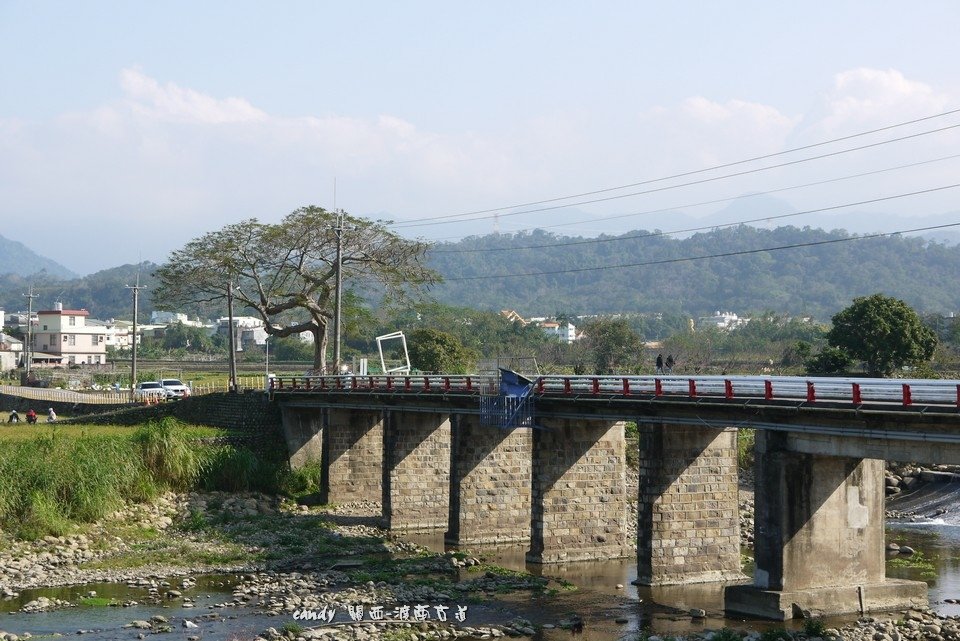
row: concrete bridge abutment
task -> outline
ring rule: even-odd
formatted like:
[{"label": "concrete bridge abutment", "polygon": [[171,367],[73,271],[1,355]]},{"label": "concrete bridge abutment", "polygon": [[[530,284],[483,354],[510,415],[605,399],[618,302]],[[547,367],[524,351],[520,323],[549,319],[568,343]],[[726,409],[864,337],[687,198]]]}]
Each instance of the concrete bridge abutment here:
[{"label": "concrete bridge abutment", "polygon": [[382,500],[384,517],[388,528],[392,530],[416,530],[447,529],[450,510],[450,480],[451,424],[450,415],[445,413],[392,411],[388,414],[384,444]]},{"label": "concrete bridge abutment", "polygon": [[531,472],[530,459],[533,437],[530,428],[501,429],[481,425],[479,416],[462,414],[453,416],[449,529],[446,534],[446,542],[456,545],[499,544],[529,540],[531,520]]},{"label": "concrete bridge abutment", "polygon": [[756,567],[753,585],[728,587],[725,594],[725,608],[728,612],[781,620],[803,615],[825,616],[927,606],[926,583],[887,579],[885,573],[884,526],[884,461],[793,451],[789,434],[759,430],[756,435],[755,550]]},{"label": "concrete bridge abutment", "polygon": [[741,571],[736,428],[714,429],[690,425],[639,425],[638,555],[638,583],[650,586],[725,581],[744,578]]},{"label": "concrete bridge abutment", "polygon": [[543,429],[534,429],[532,436],[532,495],[531,546],[526,556],[528,562],[545,564],[628,556],[626,541],[626,478],[624,421],[555,419],[543,421]]}]

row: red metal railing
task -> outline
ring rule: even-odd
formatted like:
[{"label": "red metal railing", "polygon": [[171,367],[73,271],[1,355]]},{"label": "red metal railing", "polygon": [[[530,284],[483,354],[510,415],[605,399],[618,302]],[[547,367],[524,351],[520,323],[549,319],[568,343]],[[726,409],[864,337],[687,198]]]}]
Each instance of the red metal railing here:
[{"label": "red metal railing", "polygon": [[[869,403],[891,403],[904,406],[929,405],[960,407],[960,382],[954,380],[827,378],[739,376],[573,376],[549,375],[536,378],[533,393],[540,397],[560,396],[653,397],[739,400],[744,399],[762,399],[770,401],[793,401],[804,404],[845,402],[857,406]],[[277,377],[272,379],[271,391],[283,393],[310,393],[367,394],[374,393],[443,395],[495,393],[498,383],[497,376],[451,375],[392,376],[315,376]]]}]

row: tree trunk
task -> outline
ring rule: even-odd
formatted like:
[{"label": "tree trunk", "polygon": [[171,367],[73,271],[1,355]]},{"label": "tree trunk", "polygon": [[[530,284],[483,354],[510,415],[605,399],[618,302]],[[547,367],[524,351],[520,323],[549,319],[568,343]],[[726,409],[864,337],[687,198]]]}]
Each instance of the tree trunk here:
[{"label": "tree trunk", "polygon": [[[327,334],[327,324],[323,318],[312,330],[314,341],[314,362],[313,366],[315,371],[320,374],[327,374],[326,353],[328,343]],[[340,372],[332,372],[337,375]]]}]

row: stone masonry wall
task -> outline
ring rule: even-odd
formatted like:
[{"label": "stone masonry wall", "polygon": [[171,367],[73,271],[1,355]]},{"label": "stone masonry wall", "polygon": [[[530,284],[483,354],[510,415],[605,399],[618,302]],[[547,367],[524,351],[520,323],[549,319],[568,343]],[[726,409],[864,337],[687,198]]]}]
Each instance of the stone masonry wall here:
[{"label": "stone masonry wall", "polygon": [[445,414],[392,412],[389,416],[385,452],[385,484],[383,490],[384,516],[390,529],[407,530],[446,529],[448,525],[450,486],[450,456],[451,428],[449,416]]},{"label": "stone masonry wall", "polygon": [[341,410],[330,408],[328,412],[324,435],[326,478],[324,501],[338,503],[359,500],[380,501],[382,493],[382,484],[384,424],[383,413],[379,411]]},{"label": "stone masonry wall", "polygon": [[645,585],[683,584],[743,578],[740,569],[736,429],[717,430],[698,426],[670,425],[641,425],[639,429],[638,580]]},{"label": "stone masonry wall", "polygon": [[544,429],[535,430],[533,435],[532,518],[531,547],[526,560],[536,563],[551,563],[617,557],[626,555],[626,494],[624,422],[573,420],[544,420]]},{"label": "stone masonry wall", "polygon": [[479,416],[459,415],[453,418],[453,454],[451,466],[451,495],[450,528],[446,538],[449,543],[460,545],[529,541],[531,510],[531,474],[530,459],[532,443],[532,430],[528,428],[500,429],[479,425]]}]

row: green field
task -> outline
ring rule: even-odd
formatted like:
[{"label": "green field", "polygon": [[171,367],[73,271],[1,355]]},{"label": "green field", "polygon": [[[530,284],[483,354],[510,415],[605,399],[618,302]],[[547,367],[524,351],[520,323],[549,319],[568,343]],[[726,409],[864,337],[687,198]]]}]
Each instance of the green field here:
[{"label": "green field", "polygon": [[[84,436],[95,437],[107,437],[132,438],[139,427],[133,426],[68,424],[62,423],[49,424],[45,422],[45,417],[41,416],[35,425],[27,425],[24,414],[20,413],[21,423],[7,423],[9,413],[0,411],[0,441],[28,441],[41,436],[48,437],[55,433],[64,438],[76,438]],[[205,426],[183,425],[184,434],[189,438],[209,438],[221,436],[228,436],[230,432],[224,429]],[[61,415],[60,420],[69,418]]]}]

